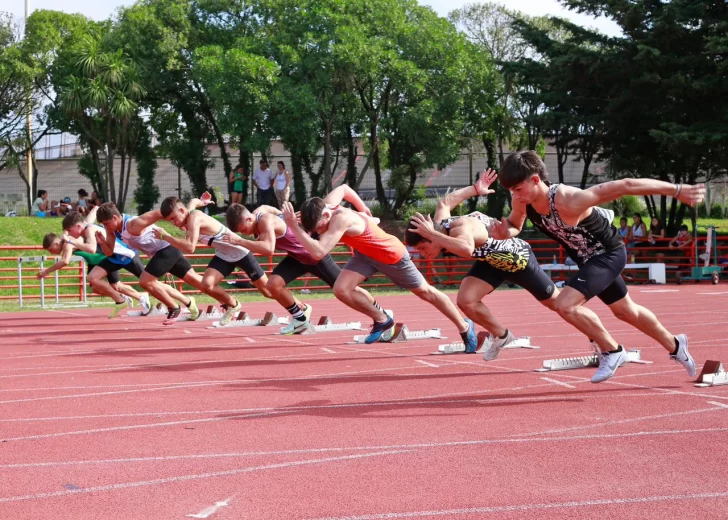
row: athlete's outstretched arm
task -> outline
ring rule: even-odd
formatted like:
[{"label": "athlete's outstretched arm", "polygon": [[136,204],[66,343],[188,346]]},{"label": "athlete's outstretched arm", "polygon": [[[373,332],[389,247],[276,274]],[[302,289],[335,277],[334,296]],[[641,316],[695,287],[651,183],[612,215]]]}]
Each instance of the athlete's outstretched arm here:
[{"label": "athlete's outstretched arm", "polygon": [[264,215],[258,222],[258,228],[259,234],[257,240],[252,240],[246,239],[236,234],[230,234],[226,233],[221,239],[222,241],[241,246],[246,248],[255,253],[263,255],[272,255],[275,250],[275,232],[274,225],[270,218],[279,218],[277,217],[267,217]]},{"label": "athlete's outstretched arm", "polygon": [[670,196],[692,206],[701,202],[705,195],[705,184],[690,185],[686,184],[674,184],[652,179],[621,179],[600,184],[584,190],[568,187],[557,192],[557,203],[570,214],[579,215],[591,207],[616,200],[625,195],[661,195]]},{"label": "athlete's outstretched arm", "polygon": [[439,222],[451,216],[451,211],[458,206],[464,201],[473,197],[483,196],[496,192],[488,187],[496,180],[497,176],[496,172],[490,169],[486,169],[475,184],[453,191],[438,201],[437,208],[435,212],[434,221]]},{"label": "athlete's outstretched arm", "polygon": [[[322,234],[317,241],[314,239],[299,226],[293,207],[290,203],[286,202],[283,209],[284,220],[294,234],[305,248],[315,260],[319,261],[329,254],[338,243],[348,228],[350,224],[345,213],[338,213],[331,218],[327,231]],[[356,215],[355,218],[361,218]],[[350,215],[354,216],[351,212]]]},{"label": "athlete's outstretched arm", "polygon": [[[103,253],[108,257],[113,255],[116,243],[116,236],[113,230],[105,227],[105,237],[103,237],[103,240],[99,240],[102,234],[98,234],[97,237],[98,243],[101,248]],[[101,233],[98,230],[97,233]]]},{"label": "athlete's outstretched arm", "polygon": [[184,239],[173,236],[161,227],[154,227],[154,233],[157,238],[164,240],[184,253],[191,254],[195,252],[197,244],[199,240],[201,220],[193,213],[188,216],[186,227],[186,235]]},{"label": "athlete's outstretched arm", "polygon": [[512,201],[512,207],[510,215],[501,219],[501,221],[496,221],[489,227],[488,232],[490,236],[498,240],[505,240],[517,236],[522,229],[526,219],[526,210],[525,206],[514,198]]},{"label": "athlete's outstretched arm", "polygon": [[129,220],[127,223],[127,230],[131,235],[138,236],[145,229],[150,226],[155,224],[158,221],[163,219],[160,210],[152,210]]},{"label": "athlete's outstretched arm", "polygon": [[350,203],[359,211],[371,216],[371,213],[369,209],[356,192],[347,185],[341,185],[331,191],[324,199],[326,204],[334,206],[340,204],[342,200]]},{"label": "athlete's outstretched arm", "polygon": [[61,252],[60,258],[51,266],[47,268],[40,270],[36,276],[38,279],[43,278],[55,271],[63,268],[67,266],[70,262],[74,249],[70,242],[64,240]]},{"label": "athlete's outstretched arm", "polygon": [[95,233],[95,229],[99,229],[94,226],[88,226],[84,232],[85,241],[81,238],[76,239],[69,237],[68,241],[72,246],[81,251],[87,252],[92,254],[97,252],[97,246]]},{"label": "athlete's outstretched arm", "polygon": [[429,215],[426,217],[417,212],[412,219],[410,229],[436,245],[449,251],[458,256],[466,258],[471,257],[475,248],[475,243],[471,233],[467,230],[463,228],[458,228],[451,230],[450,236],[435,230],[433,222]]},{"label": "athlete's outstretched arm", "polygon": [[85,222],[88,224],[92,224],[96,221],[96,217],[99,206],[94,206],[87,214],[85,218]]}]

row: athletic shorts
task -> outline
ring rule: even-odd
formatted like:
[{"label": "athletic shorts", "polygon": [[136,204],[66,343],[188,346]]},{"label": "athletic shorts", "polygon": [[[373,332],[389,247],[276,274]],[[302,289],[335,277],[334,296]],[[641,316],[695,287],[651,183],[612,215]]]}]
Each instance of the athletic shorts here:
[{"label": "athletic shorts", "polygon": [[624,298],[628,292],[626,285],[621,275],[627,260],[627,253],[623,246],[615,250],[592,258],[580,267],[578,273],[567,281],[566,285],[575,289],[584,295],[588,300],[596,296],[606,305],[610,305]]},{"label": "athletic shorts", "polygon": [[168,273],[170,273],[178,278],[183,278],[192,267],[189,261],[185,258],[180,250],[175,247],[170,245],[162,249],[155,253],[146,266],[145,271],[156,278],[159,278]]},{"label": "athletic shorts", "polygon": [[550,298],[554,294],[555,286],[551,279],[541,268],[534,254],[531,253],[526,267],[523,271],[509,272],[498,269],[484,261],[476,261],[465,276],[477,278],[491,285],[495,289],[505,282],[514,283],[525,289],[539,301],[544,301]]},{"label": "athletic shorts", "polygon": [[[108,282],[112,285],[113,285],[120,282],[120,276],[118,272],[117,271],[111,272],[107,271],[107,275],[106,277]],[[87,273],[90,273],[95,266],[97,265],[87,264]]]},{"label": "athletic shorts", "polygon": [[122,269],[125,269],[139,279],[145,268],[138,254],[133,259],[131,263],[124,265],[112,262],[107,258],[99,263],[98,266],[103,269],[108,273],[116,272]]},{"label": "athletic shorts", "polygon": [[363,276],[367,279],[379,272],[390,278],[393,283],[401,288],[410,290],[418,288],[425,284],[425,279],[420,272],[415,266],[408,253],[396,264],[386,264],[355,251],[354,255],[345,265],[344,269],[355,272]]},{"label": "athletic shorts", "polygon": [[236,267],[242,269],[248,276],[252,283],[263,277],[265,273],[255,258],[253,253],[249,252],[247,255],[237,262],[229,262],[224,260],[217,256],[213,257],[207,268],[215,270],[222,274],[224,279],[234,271]]},{"label": "athletic shorts", "polygon": [[273,270],[272,275],[280,276],[284,281],[286,285],[307,273],[314,275],[331,287],[333,286],[341,271],[341,270],[330,255],[326,255],[322,260],[315,264],[303,264],[298,260],[290,256],[286,256]]}]

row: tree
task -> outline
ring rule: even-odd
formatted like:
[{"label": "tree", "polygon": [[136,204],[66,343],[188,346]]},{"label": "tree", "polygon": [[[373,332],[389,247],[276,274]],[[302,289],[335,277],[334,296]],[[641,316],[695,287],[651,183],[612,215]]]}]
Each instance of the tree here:
[{"label": "tree", "polygon": [[151,145],[151,136],[147,130],[140,137],[140,141],[136,155],[137,157],[137,164],[138,180],[137,187],[134,193],[134,198],[137,204],[137,213],[141,214],[152,210],[160,197],[160,193],[158,187],[154,181],[157,164],[155,152]]}]

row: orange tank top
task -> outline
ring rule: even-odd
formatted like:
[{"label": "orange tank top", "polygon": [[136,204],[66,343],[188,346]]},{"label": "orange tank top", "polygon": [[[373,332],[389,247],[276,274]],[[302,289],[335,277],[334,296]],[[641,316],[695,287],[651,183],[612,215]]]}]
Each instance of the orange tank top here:
[{"label": "orange tank top", "polygon": [[406,248],[400,240],[384,231],[368,218],[365,216],[357,213],[365,222],[365,230],[361,235],[355,236],[342,235],[341,241],[358,252],[375,260],[388,265],[392,265],[398,262],[404,257],[407,252]]}]

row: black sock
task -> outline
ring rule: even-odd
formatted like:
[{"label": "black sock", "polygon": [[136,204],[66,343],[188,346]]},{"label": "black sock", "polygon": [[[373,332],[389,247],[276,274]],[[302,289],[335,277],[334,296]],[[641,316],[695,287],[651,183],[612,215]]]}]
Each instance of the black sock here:
[{"label": "black sock", "polygon": [[505,339],[507,336],[509,332],[507,328],[503,336],[502,336],[498,339]]},{"label": "black sock", "polygon": [[679,343],[677,337],[674,337],[675,350],[672,353],[672,355],[677,355],[677,354],[679,350]]},{"label": "black sock", "polygon": [[188,308],[192,305],[192,301],[191,299],[184,305]]},{"label": "black sock", "polygon": [[382,312],[384,312],[383,311],[379,303],[375,300],[373,303],[374,307],[378,310]]},{"label": "black sock", "polygon": [[126,304],[126,301],[121,301],[123,302],[115,302],[116,305],[122,305]]},{"label": "black sock", "polygon": [[299,321],[303,321],[307,320],[303,312],[295,302],[294,303],[294,304],[286,309],[292,316],[295,320]]},{"label": "black sock", "polygon": [[617,349],[610,351],[607,352],[608,354],[617,353],[623,350],[621,345],[618,345]]}]

